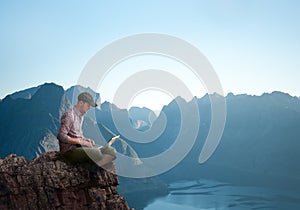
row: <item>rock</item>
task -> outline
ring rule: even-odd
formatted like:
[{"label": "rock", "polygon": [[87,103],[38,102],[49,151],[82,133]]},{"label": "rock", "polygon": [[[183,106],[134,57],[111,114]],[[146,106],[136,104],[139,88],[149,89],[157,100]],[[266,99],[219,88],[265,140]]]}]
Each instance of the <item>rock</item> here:
[{"label": "rock", "polygon": [[115,210],[117,209],[126,210],[130,209],[125,199],[117,193],[118,178],[116,174],[108,172],[93,163],[75,164],[63,159],[58,152],[48,152],[35,159],[28,161],[23,157],[12,155],[7,156],[4,160],[0,160],[0,209],[91,209]]}]

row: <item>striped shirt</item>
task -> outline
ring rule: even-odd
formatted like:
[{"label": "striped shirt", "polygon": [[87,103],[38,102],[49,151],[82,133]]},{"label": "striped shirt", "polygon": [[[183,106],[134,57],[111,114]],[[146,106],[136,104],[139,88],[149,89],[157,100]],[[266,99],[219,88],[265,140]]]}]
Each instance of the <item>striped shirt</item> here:
[{"label": "striped shirt", "polygon": [[64,153],[77,147],[76,145],[68,143],[69,138],[84,138],[83,135],[82,129],[83,115],[74,107],[63,114],[61,118],[61,122],[59,131],[57,137],[59,141],[60,151]]}]

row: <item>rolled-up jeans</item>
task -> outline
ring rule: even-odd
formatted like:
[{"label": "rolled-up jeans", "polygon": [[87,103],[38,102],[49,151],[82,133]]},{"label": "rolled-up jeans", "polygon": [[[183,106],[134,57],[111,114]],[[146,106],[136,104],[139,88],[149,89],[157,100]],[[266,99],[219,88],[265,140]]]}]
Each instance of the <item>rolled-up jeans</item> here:
[{"label": "rolled-up jeans", "polygon": [[108,154],[114,157],[115,160],[116,156],[116,150],[112,147],[108,145],[103,146],[105,147],[97,148],[79,147],[71,150],[64,153],[63,154],[64,157],[73,162],[86,162],[91,160],[96,162],[101,160],[102,159],[104,154]]}]

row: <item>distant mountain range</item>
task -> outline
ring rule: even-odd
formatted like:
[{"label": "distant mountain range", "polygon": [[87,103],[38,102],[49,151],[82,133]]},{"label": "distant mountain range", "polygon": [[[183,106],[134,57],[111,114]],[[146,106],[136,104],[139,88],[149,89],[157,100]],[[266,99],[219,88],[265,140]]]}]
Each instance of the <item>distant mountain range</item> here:
[{"label": "distant mountain range", "polygon": [[[273,92],[257,96],[228,94],[225,99],[227,106],[227,117],[224,132],[220,143],[215,152],[208,161],[201,165],[198,162],[198,158],[209,130],[211,119],[211,104],[208,94],[201,98],[193,98],[198,103],[200,118],[199,133],[192,149],[182,161],[172,169],[158,177],[167,183],[178,180],[187,179],[207,178],[241,184],[258,185],[269,185],[275,187],[300,188],[300,99],[281,92]],[[90,89],[79,86],[74,86],[65,91],[61,86],[52,83],[48,83],[35,87],[6,96],[0,103],[0,156],[3,158],[9,154],[13,153],[24,156],[29,160],[47,151],[58,150],[58,143],[56,137],[60,121],[60,116],[76,102],[77,96],[83,90],[91,93],[96,99],[100,99],[100,94]],[[131,126],[138,132],[146,132],[157,125],[163,117],[168,121],[162,134],[153,142],[144,144],[128,141],[141,157],[147,157],[162,153],[173,144],[180,129],[180,110],[178,104],[188,107],[190,103],[178,98],[162,108],[160,116],[156,116],[151,109],[134,107],[127,111],[107,102],[103,102],[100,109],[95,109],[86,115],[83,126],[85,135],[94,139],[100,144],[113,136],[102,125],[117,133],[122,129],[122,125],[129,120]],[[114,121],[115,117],[121,122],[117,129]],[[196,113],[189,113],[194,118]]]},{"label": "distant mountain range", "polygon": [[[197,161],[198,156],[208,132],[208,126],[210,121],[209,110],[210,103],[204,98],[198,100],[201,119],[201,123],[198,138],[192,150],[182,162],[172,169],[172,173],[167,173],[162,176],[167,180],[190,179],[201,177],[216,179],[233,183],[255,185],[266,185],[274,187],[289,188],[299,189],[300,185],[300,167],[299,163],[300,157],[300,101],[298,97],[293,97],[285,93],[279,92],[274,92],[270,94],[264,94],[260,96],[238,95],[229,94],[226,98],[227,108],[227,117],[224,132],[220,144],[215,152],[212,156],[206,163],[199,165]],[[188,171],[191,173],[183,173],[183,171]]]}]

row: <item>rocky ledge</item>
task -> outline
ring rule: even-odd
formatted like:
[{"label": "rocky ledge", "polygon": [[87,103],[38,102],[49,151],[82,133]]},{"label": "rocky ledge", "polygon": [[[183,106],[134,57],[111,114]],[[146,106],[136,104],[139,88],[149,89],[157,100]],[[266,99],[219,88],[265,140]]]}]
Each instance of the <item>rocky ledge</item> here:
[{"label": "rocky ledge", "polygon": [[115,210],[117,209],[126,210],[130,209],[125,199],[117,193],[118,178],[116,174],[105,171],[93,163],[77,164],[73,164],[63,159],[58,152],[48,152],[28,162],[24,157],[11,155],[0,161],[0,209],[91,209]]}]

